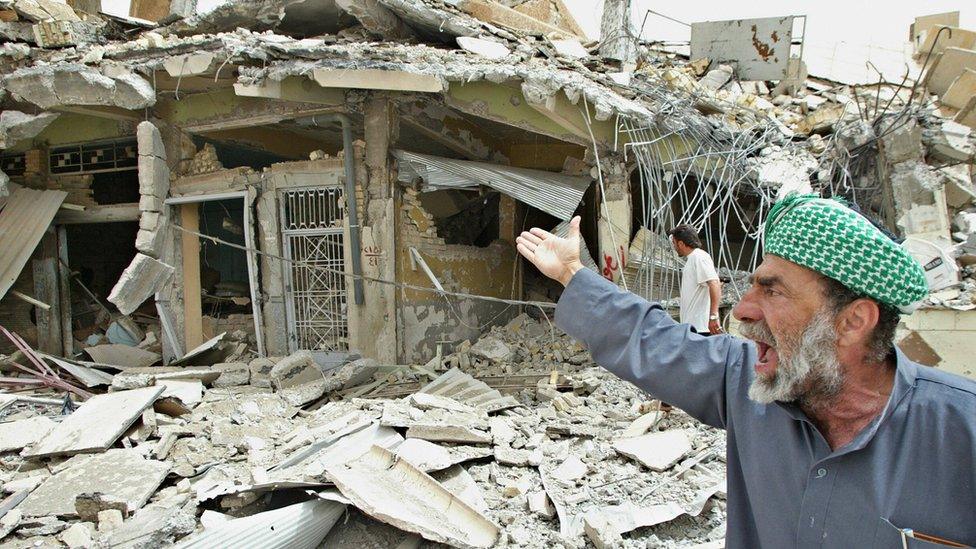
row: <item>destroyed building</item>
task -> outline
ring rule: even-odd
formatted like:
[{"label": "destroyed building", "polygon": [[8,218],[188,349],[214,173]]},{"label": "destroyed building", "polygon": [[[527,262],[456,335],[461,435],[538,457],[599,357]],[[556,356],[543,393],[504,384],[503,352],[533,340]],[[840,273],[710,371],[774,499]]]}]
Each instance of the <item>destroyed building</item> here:
[{"label": "destroyed building", "polygon": [[[309,539],[431,541],[463,546],[570,544],[669,544],[722,542],[722,436],[593,368],[586,351],[557,333],[548,320],[560,290],[517,257],[513,239],[528,226],[560,231],[581,214],[586,265],[623,287],[676,309],[679,263],[665,234],[677,222],[698,226],[725,282],[723,315],[745,288],[744,276],[761,260],[761,220],[775,199],[796,190],[846,198],[898,239],[926,266],[933,294],[904,324],[900,346],[916,361],[974,377],[968,357],[976,332],[976,209],[973,177],[976,46],[953,14],[920,17],[912,28],[917,68],[901,84],[852,85],[807,74],[791,39],[754,45],[748,32],[742,51],[708,41],[730,22],[695,24],[688,54],[626,35],[591,43],[562,1],[419,0],[231,1],[199,15],[188,2],[133,2],[129,19],[101,13],[97,2],[0,0],[0,323],[12,336],[0,338],[4,386],[48,392],[0,400],[17,422],[33,422],[32,437],[6,441],[26,425],[0,424],[0,438],[12,454],[3,481],[18,520],[0,518],[0,533],[25,542],[36,536],[154,547],[187,536],[186,545],[233,545],[236,535],[261,535],[265,524],[311,524]],[[56,498],[57,485],[127,462],[145,480],[106,497],[91,495],[105,485],[84,483]],[[391,501],[430,500],[422,513],[400,516],[381,492],[408,481],[423,484]],[[766,36],[790,36],[794,18],[754,20]],[[73,445],[67,438],[105,414],[116,418]],[[624,2],[608,2],[604,23],[625,25]],[[81,404],[55,427],[44,414]],[[334,530],[344,506],[363,511]],[[437,514],[459,497],[458,515]]]}]

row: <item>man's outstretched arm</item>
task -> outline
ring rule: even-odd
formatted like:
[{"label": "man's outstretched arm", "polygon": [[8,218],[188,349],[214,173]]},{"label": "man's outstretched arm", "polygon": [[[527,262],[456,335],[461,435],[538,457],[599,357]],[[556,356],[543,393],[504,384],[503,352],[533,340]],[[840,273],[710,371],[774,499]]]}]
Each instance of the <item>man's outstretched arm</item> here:
[{"label": "man's outstretched arm", "polygon": [[724,427],[726,423],[726,384],[727,364],[741,360],[743,343],[731,337],[706,338],[692,332],[687,325],[676,324],[661,307],[620,289],[593,272],[583,269],[578,259],[579,239],[578,218],[572,221],[568,238],[559,238],[539,229],[524,233],[518,239],[518,250],[545,274],[567,285],[556,311],[557,324],[570,335],[585,343],[597,363],[656,397],[680,407],[698,419],[713,426]]}]

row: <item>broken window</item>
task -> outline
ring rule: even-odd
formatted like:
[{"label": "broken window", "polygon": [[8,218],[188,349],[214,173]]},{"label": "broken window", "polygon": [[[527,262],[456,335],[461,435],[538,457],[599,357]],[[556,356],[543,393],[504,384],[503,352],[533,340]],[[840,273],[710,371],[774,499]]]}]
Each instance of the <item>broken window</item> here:
[{"label": "broken window", "polygon": [[438,235],[448,244],[486,247],[499,238],[499,210],[500,194],[495,192],[466,191],[451,189],[420,193],[419,198],[424,209],[433,216]]}]

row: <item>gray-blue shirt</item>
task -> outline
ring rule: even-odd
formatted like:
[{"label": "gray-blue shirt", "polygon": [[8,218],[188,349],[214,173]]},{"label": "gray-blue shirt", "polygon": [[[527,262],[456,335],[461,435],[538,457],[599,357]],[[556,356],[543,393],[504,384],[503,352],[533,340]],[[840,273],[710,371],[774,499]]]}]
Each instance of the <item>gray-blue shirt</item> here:
[{"label": "gray-blue shirt", "polygon": [[[676,405],[704,423],[727,430],[728,508],[727,548],[839,547],[844,548],[903,548],[900,528],[976,546],[976,382],[914,363],[897,350],[897,372],[885,411],[845,446],[833,451],[817,428],[797,406],[785,403],[762,405],[747,398],[757,356],[755,344],[732,336],[704,337],[673,321],[661,307],[620,289],[586,268],[576,274],[562,295],[555,314],[558,326],[587,345],[596,362],[663,401]],[[908,539],[908,547],[939,547],[916,539]]]}]

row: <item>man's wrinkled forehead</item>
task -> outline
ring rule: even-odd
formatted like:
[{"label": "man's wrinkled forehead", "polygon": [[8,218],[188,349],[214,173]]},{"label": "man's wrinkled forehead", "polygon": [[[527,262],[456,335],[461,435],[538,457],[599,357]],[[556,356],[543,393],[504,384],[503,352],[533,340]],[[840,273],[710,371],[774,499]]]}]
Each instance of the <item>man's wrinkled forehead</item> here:
[{"label": "man's wrinkled forehead", "polygon": [[822,275],[810,269],[793,262],[771,254],[766,254],[763,261],[749,277],[749,282],[754,285],[778,289],[792,295],[802,295],[812,292],[819,292]]}]

